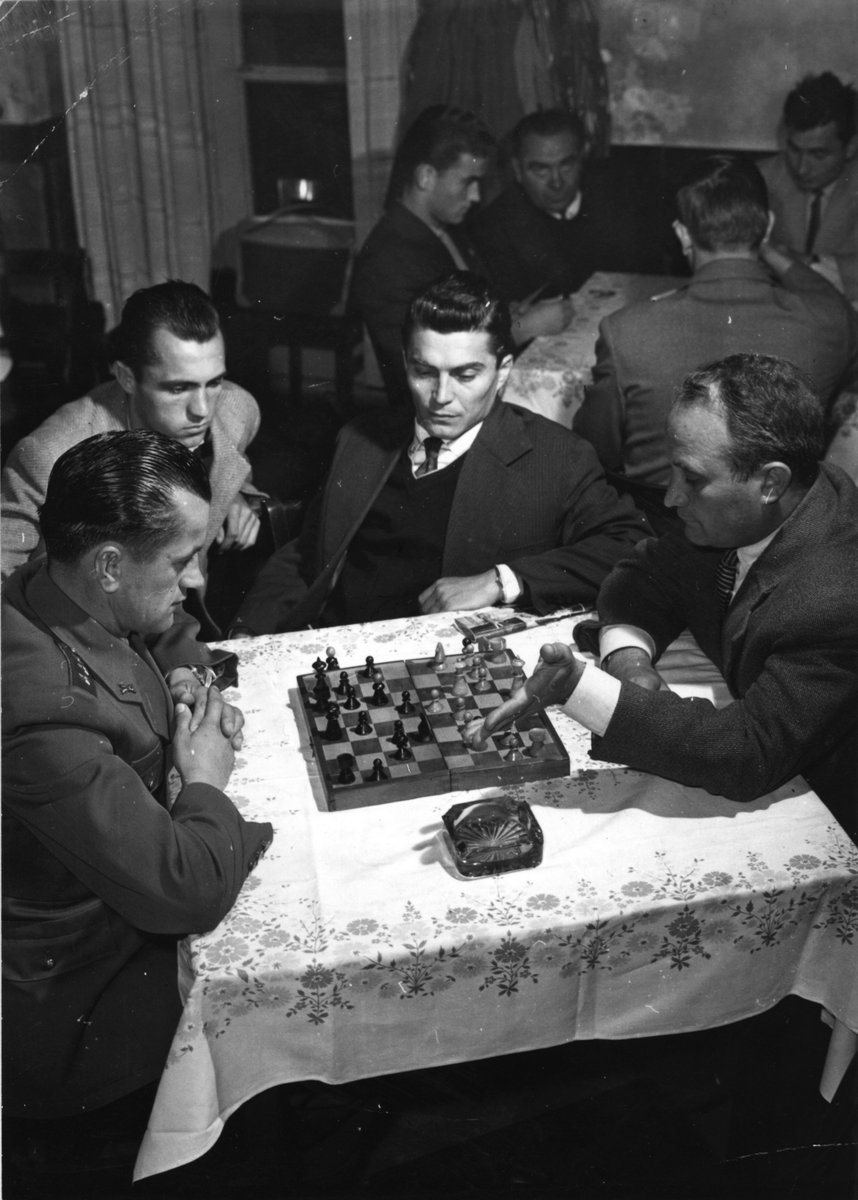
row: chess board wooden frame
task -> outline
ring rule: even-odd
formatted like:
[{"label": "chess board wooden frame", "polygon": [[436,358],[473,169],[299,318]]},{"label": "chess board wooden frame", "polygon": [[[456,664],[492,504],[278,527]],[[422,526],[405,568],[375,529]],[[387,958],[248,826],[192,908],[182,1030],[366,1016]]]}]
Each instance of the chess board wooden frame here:
[{"label": "chess board wooden frame", "polygon": [[[485,751],[473,751],[463,743],[452,705],[456,668],[466,660],[452,654],[443,668],[436,670],[433,658],[408,659],[373,664],[384,680],[388,703],[377,707],[372,701],[374,680],[365,676],[365,665],[340,667],[324,672],[331,691],[330,700],[338,702],[343,736],[336,740],[326,740],[327,714],[314,710],[315,671],[299,675],[295,709],[303,725],[315,761],[310,774],[317,777],[327,810],[336,811],[470,789],[500,786],[569,775],[569,755],[545,712],[531,713],[516,726],[527,751],[532,728],[545,730],[545,744],[539,758],[521,754],[518,761],[506,761],[511,748],[504,745],[505,734],[488,738]],[[474,669],[465,678],[471,694],[466,698],[467,713],[483,713],[503,702],[508,694],[513,674],[513,655],[505,649],[502,653],[473,652]],[[430,704],[432,689],[440,691],[442,712],[427,712],[432,738],[421,742],[414,737],[424,706]],[[395,758],[396,747],[391,740],[395,720],[402,720],[413,758],[401,761]],[[344,669],[361,705],[352,711],[343,707],[344,696],[336,693]],[[345,753],[355,758],[355,782],[339,783],[338,757]],[[353,732],[362,709],[369,712],[373,733],[362,738]],[[484,692],[473,691],[478,666],[486,665],[492,690]],[[383,781],[368,780],[375,758],[380,758],[390,776]],[[403,690],[408,690],[415,710],[410,716],[399,713]]]}]

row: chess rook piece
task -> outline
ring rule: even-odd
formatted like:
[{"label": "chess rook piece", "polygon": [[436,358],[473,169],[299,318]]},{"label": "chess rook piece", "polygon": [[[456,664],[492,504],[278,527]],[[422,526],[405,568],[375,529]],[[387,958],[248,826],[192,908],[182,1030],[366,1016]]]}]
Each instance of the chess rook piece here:
[{"label": "chess rook piece", "polygon": [[408,715],[413,714],[416,710],[414,705],[411,701],[410,691],[404,689],[401,696],[401,704],[397,707],[397,711],[404,715]]},{"label": "chess rook piece", "polygon": [[501,665],[507,664],[506,638],[501,637],[490,640],[489,645],[489,649],[490,653],[488,661],[494,664]]},{"label": "chess rook piece", "polygon": [[337,780],[338,784],[349,784],[354,783],[356,778],[354,769],[356,764],[356,760],[352,755],[343,753],[337,757],[337,761],[339,769]]},{"label": "chess rook piece", "polygon": [[334,648],[332,646],[328,646],[325,652],[327,657],[326,662],[327,670],[339,670],[339,665]]},{"label": "chess rook piece", "polygon": [[430,698],[429,702],[425,707],[425,712],[436,714],[444,711],[444,705],[442,699],[441,691],[437,688],[430,689]]},{"label": "chess rook piece", "polygon": [[375,671],[374,663],[374,659],[371,655],[366,657],[365,662],[365,669],[361,673],[362,678],[372,679]]},{"label": "chess rook piece", "polygon": [[339,682],[336,688],[334,689],[337,695],[344,696],[347,694],[347,689],[349,685],[348,673],[344,671],[340,673]]},{"label": "chess rook piece", "polygon": [[332,702],[327,705],[327,724],[323,736],[328,740],[339,740],[342,736],[342,730],[339,721],[340,708],[338,704]]},{"label": "chess rook piece", "polygon": [[377,706],[382,706],[388,704],[389,698],[385,691],[383,679],[377,679],[373,685],[373,694],[370,701]]},{"label": "chess rook piece", "polygon": [[430,740],[432,736],[431,727],[425,712],[421,714],[417,728],[412,735],[416,740],[425,741]]},{"label": "chess rook piece", "polygon": [[543,729],[539,728],[535,728],[530,731],[530,745],[525,749],[524,754],[531,758],[539,758],[543,755],[547,738],[547,732]]},{"label": "chess rook piece", "polygon": [[348,683],[346,690],[346,695],[343,707],[348,710],[354,710],[360,708],[360,701],[356,694],[354,686]]},{"label": "chess rook piece", "polygon": [[446,665],[447,660],[445,651],[441,642],[437,642],[436,648],[432,666],[437,671],[442,670]]},{"label": "chess rook piece", "polygon": [[389,778],[389,774],[385,768],[380,758],[374,758],[372,769],[367,778],[367,782],[377,782],[385,780]]}]

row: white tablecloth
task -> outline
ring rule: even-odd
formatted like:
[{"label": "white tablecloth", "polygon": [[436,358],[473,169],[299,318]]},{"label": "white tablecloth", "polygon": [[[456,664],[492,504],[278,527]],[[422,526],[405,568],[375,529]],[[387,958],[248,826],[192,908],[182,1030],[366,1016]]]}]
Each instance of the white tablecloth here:
[{"label": "white tablecloth", "polygon": [[[589,734],[555,709],[551,714],[573,760],[571,777],[506,789],[530,801],[545,834],[544,860],[536,869],[468,880],[456,877],[441,831],[441,816],[461,792],[333,814],[316,807],[288,696],[296,678],[332,643],[345,669],[373,654],[378,662],[433,652],[438,639],[457,652],[461,637],[448,615],[237,642],[241,675],[235,698],[247,714],[246,741],[228,790],[245,816],[273,821],[275,840],[220,927],[183,945],[180,972],[185,1005],[137,1164],[136,1179],[178,1165],[205,1152],[217,1138],[227,1116],[252,1095],[279,1083],[312,1078],[335,1082],[560,1044],[575,1039],[638,1037],[703,1029],[758,1014],[791,992],[821,1004],[846,1027],[858,1030],[858,850],[800,779],[746,806],[588,758]],[[685,645],[672,652],[670,677],[719,703],[728,699],[716,671]],[[569,621],[508,639],[532,670],[542,641],[571,638]]]},{"label": "white tablecloth", "polygon": [[683,281],[675,277],[598,272],[589,278],[573,297],[575,315],[569,327],[558,335],[535,338],[517,360],[503,396],[507,402],[530,409],[569,428],[575,414],[583,399],[585,386],[590,382],[599,324],[603,317],[630,303],[643,300],[681,285]]}]

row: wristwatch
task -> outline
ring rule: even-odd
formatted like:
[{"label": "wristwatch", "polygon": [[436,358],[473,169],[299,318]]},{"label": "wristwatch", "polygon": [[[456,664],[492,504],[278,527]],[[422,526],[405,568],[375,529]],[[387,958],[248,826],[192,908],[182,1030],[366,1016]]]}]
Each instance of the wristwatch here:
[{"label": "wristwatch", "polygon": [[218,675],[212,667],[201,664],[188,665],[188,668],[200,684],[207,688],[211,687]]}]

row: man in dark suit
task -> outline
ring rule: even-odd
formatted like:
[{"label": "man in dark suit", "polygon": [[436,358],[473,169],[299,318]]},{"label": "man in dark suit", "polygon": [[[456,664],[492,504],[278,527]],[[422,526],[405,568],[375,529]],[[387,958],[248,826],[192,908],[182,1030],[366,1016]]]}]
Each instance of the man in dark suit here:
[{"label": "man in dark suit", "polygon": [[831,71],[806,77],[788,94],[784,106],[782,126],[783,151],[761,164],[775,218],[772,239],[786,252],[823,274],[855,304],[858,300],[858,135],[855,130],[858,101],[854,87],[842,83]]},{"label": "man in dark suit", "polygon": [[[858,569],[858,490],[839,468],[818,463],[825,449],[821,410],[808,379],[791,363],[766,356],[734,355],[687,377],[668,418],[671,478],[666,503],[677,508],[684,530],[645,542],[606,579],[598,597],[599,627],[585,630],[580,644],[600,653],[601,670],[574,657],[570,646],[543,646],[541,666],[517,695],[486,720],[489,731],[503,725],[534,701],[565,704],[567,712],[594,733],[592,755],[742,801],[753,800],[802,772],[853,837],[858,837],[858,615],[854,593]],[[734,699],[720,710],[699,699],[682,699],[667,689],[656,668],[660,654],[686,627],[722,673]]]},{"label": "man in dark suit", "polygon": [[[234,655],[208,651],[188,633],[173,631],[186,589],[200,583],[197,557],[207,535],[211,492],[204,464],[178,441],[150,430],[104,433],[76,444],[59,458],[51,473],[40,517],[48,560],[27,563],[13,574],[3,589],[3,1075],[5,1116],[55,1118],[98,1108],[160,1077],[181,1010],[177,984],[177,941],[182,935],[212,929],[231,908],[249,871],[272,837],[271,825],[245,821],[224,792],[241,739],[242,715],[223,700],[213,680],[234,678]],[[170,805],[167,774],[175,766],[182,784]]]},{"label": "man in dark suit", "polygon": [[[453,107],[440,105],[426,109],[410,126],[397,149],[391,174],[386,210],[365,241],[355,261],[350,300],[368,329],[390,403],[408,409],[411,400],[401,353],[401,330],[411,299],[429,285],[455,268],[484,272],[484,267],[462,224],[468,212],[480,199],[480,188],[488,169],[494,141],[473,115]],[[537,335],[561,331],[572,314],[567,302],[552,301],[523,307],[516,314],[514,337],[520,344]]]},{"label": "man in dark suit", "polygon": [[808,373],[826,408],[842,388],[858,386],[858,318],[835,289],[814,271],[770,247],[765,240],[770,223],[765,185],[755,165],[727,155],[714,155],[698,163],[678,193],[675,231],[694,272],[690,281],[673,292],[621,309],[601,321],[592,380],[572,427],[593,444],[605,469],[623,474],[632,487],[641,483],[663,489],[671,478],[665,424],[675,391],[686,375],[703,364],[739,352],[753,352],[788,358]]},{"label": "man in dark suit", "polygon": [[266,633],[312,625],[330,625],[516,602],[543,612],[574,602],[591,603],[606,572],[647,530],[641,515],[606,484],[591,448],[574,434],[536,415],[501,402],[500,396],[512,365],[509,311],[491,286],[466,272],[455,272],[414,299],[402,338],[414,411],[394,422],[387,412],[359,419],[342,430],[329,476],[306,521],[300,540],[272,556],[242,606],[234,632]]}]

